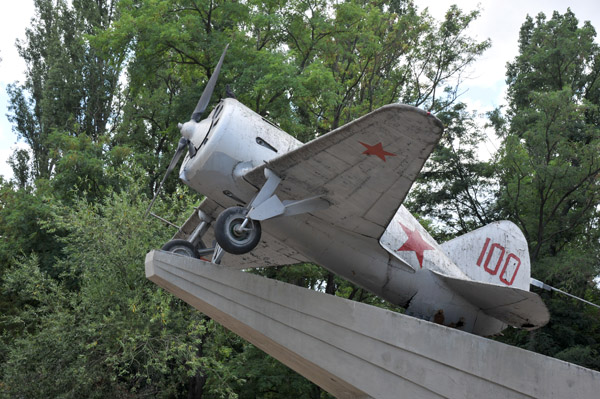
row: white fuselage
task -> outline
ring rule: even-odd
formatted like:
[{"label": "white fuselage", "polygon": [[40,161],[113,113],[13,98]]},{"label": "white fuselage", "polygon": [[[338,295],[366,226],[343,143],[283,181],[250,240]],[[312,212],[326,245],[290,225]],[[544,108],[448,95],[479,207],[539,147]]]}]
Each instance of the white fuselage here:
[{"label": "white fuselage", "polygon": [[[444,284],[432,271],[459,278],[469,279],[452,261],[404,207],[400,207],[380,241],[338,228],[321,220],[318,212],[286,217],[278,217],[262,222],[263,229],[314,262],[361,287],[395,304],[407,307],[407,313],[483,335],[490,335],[503,329],[503,323],[486,315]],[[189,136],[197,151],[194,157],[187,156],[181,168],[180,177],[188,186],[226,208],[237,205],[246,206],[257,193],[257,189],[242,178],[245,173],[269,160],[301,146],[300,142],[246,107],[234,99],[224,99],[212,112],[208,118],[190,128]],[[397,252],[395,237],[403,234],[400,225],[410,232],[418,231],[418,236],[428,244],[422,250]],[[418,253],[427,255],[419,259]]]},{"label": "white fuselage", "polygon": [[180,171],[180,179],[196,191],[208,197],[226,208],[231,206],[247,204],[257,192],[256,188],[245,181],[242,176],[248,171],[275,157],[301,146],[302,143],[234,99],[225,99],[220,102],[206,119],[197,124],[191,139],[198,153],[192,158],[187,154]]}]

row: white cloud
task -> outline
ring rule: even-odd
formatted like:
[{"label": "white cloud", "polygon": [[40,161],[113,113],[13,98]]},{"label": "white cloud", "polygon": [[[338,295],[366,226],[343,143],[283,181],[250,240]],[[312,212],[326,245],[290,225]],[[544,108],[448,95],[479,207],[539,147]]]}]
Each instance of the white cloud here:
[{"label": "white cloud", "polygon": [[[485,93],[479,89],[496,88],[500,85],[505,85],[506,64],[514,59],[518,54],[518,43],[519,31],[527,15],[534,17],[543,11],[549,19],[554,10],[564,14],[569,6],[581,23],[585,20],[591,20],[592,25],[600,30],[600,2],[594,2],[586,0],[572,0],[568,2],[561,0],[530,0],[526,1],[508,0],[503,1],[453,0],[420,0],[416,3],[421,9],[428,7],[431,14],[438,19],[443,18],[447,9],[453,4],[457,4],[462,10],[467,11],[473,10],[479,6],[481,13],[478,19],[472,23],[468,31],[469,35],[479,40],[491,39],[492,45],[473,65],[469,74],[470,78],[464,82],[463,88],[471,92],[478,92]],[[482,102],[486,108],[497,106],[504,103],[504,98],[499,100],[497,96],[483,96]]]},{"label": "white cloud", "polygon": [[[428,6],[431,15],[440,21],[451,4],[457,4],[463,11],[471,11],[479,7],[481,11],[479,18],[472,23],[467,33],[478,40],[491,39],[492,45],[472,66],[465,76],[470,77],[461,84],[461,92],[465,92],[459,99],[468,105],[469,109],[483,113],[506,104],[506,64],[514,59],[518,54],[518,41],[520,28],[528,15],[535,17],[542,11],[549,20],[554,10],[564,14],[569,6],[581,23],[589,19],[593,26],[600,30],[600,2],[594,2],[587,0],[572,0],[568,2],[561,0],[529,0],[525,1],[509,0],[502,1],[454,0],[420,0],[416,3],[421,10]],[[489,158],[498,147],[499,141],[491,130],[487,130],[488,141],[481,148],[480,154],[481,158]],[[486,120],[479,120],[479,125],[483,126]]]}]

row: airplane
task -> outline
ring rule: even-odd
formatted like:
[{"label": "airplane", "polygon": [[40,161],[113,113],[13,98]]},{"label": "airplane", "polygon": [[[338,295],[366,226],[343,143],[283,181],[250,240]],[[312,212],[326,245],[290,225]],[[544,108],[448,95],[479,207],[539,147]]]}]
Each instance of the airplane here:
[{"label": "airplane", "polygon": [[549,312],[539,296],[530,291],[530,265],[527,242],[518,227],[509,221],[496,222],[439,245],[402,204],[418,174],[442,135],[443,124],[428,112],[408,105],[389,104],[304,144],[233,98],[222,98],[206,118],[202,119],[215,86],[226,52],[226,47],[189,121],[179,126],[182,137],[165,175],[148,209],[148,213],[164,182],[187,149],[178,177],[187,185],[206,197],[176,234],[162,249],[239,269],[245,269],[313,262],[392,303],[405,307],[406,314],[483,336],[497,335],[509,325],[532,330],[549,322]]}]

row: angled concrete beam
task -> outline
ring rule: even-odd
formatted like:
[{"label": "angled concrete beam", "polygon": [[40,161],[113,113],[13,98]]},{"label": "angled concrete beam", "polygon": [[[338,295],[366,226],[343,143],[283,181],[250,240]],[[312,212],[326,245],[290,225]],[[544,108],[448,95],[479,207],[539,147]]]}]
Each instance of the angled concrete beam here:
[{"label": "angled concrete beam", "polygon": [[378,308],[193,259],[160,251],[151,251],[146,258],[146,277],[177,296],[334,395],[340,398],[587,398],[596,398],[600,389],[600,373],[571,364],[456,330]]}]

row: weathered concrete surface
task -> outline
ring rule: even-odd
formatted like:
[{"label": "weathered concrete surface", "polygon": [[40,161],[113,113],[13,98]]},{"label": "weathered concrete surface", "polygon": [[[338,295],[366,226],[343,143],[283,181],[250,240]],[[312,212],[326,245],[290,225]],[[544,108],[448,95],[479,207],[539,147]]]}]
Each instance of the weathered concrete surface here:
[{"label": "weathered concrete surface", "polygon": [[153,251],[146,256],[146,277],[166,289],[336,396],[342,398],[371,397],[382,398],[598,398],[600,390],[600,373],[473,335],[396,313],[193,259],[160,251]]}]

